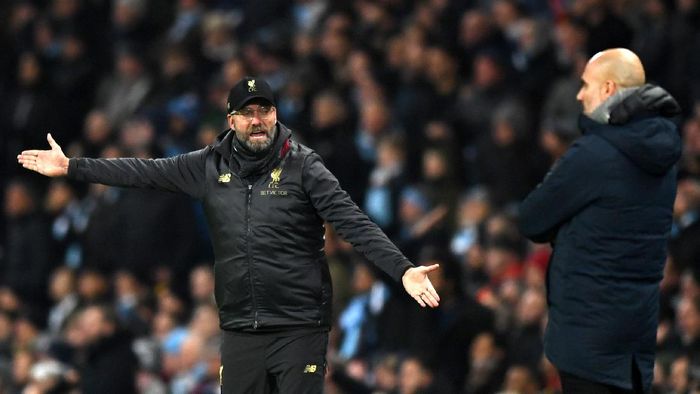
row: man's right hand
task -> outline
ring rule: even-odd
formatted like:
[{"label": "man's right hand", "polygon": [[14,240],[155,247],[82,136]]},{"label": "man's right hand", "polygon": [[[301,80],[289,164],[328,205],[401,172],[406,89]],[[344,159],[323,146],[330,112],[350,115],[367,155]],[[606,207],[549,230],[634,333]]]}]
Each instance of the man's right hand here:
[{"label": "man's right hand", "polygon": [[49,133],[47,137],[48,142],[52,150],[30,150],[24,151],[17,156],[18,161],[23,167],[50,177],[65,176],[68,172],[69,159],[64,154],[60,146],[57,144]]}]

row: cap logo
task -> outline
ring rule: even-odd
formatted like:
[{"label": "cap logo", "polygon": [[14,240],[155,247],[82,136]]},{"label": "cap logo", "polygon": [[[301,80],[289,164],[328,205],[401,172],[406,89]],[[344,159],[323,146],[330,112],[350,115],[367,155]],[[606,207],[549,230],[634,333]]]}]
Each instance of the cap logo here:
[{"label": "cap logo", "polygon": [[257,91],[256,82],[255,80],[251,80],[247,82],[248,86],[248,92],[255,92]]}]

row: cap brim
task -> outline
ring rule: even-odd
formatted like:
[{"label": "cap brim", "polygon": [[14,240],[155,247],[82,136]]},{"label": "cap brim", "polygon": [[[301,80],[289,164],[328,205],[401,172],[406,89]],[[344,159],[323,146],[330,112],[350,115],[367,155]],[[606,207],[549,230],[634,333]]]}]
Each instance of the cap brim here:
[{"label": "cap brim", "polygon": [[248,103],[253,100],[258,99],[262,99],[268,102],[272,105],[275,106],[274,102],[267,97],[262,95],[253,95],[255,96],[251,96],[247,97],[232,108],[231,112],[237,111],[239,110]]}]

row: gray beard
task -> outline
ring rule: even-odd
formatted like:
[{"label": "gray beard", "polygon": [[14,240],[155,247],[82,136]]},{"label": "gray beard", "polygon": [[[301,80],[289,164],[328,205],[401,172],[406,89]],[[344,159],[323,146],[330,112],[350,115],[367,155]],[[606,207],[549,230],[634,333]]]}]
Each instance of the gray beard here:
[{"label": "gray beard", "polygon": [[277,132],[276,127],[273,129],[271,134],[267,140],[263,142],[254,142],[250,140],[250,138],[244,139],[246,140],[241,141],[246,148],[252,152],[259,153],[268,150],[272,145],[275,139],[276,133]]},{"label": "gray beard", "polygon": [[258,153],[264,151],[265,151],[271,147],[274,138],[270,138],[264,142],[253,142],[248,139],[244,141],[243,142],[243,143],[247,149],[248,149],[252,152]]}]

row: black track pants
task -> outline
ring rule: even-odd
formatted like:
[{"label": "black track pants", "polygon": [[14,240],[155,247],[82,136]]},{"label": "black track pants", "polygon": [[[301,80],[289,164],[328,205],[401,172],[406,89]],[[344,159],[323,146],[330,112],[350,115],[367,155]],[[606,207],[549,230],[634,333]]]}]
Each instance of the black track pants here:
[{"label": "black track pants", "polygon": [[281,334],[254,334],[236,333],[224,331],[221,349],[221,374],[222,394],[310,393],[319,394],[323,392],[325,369],[325,358],[328,341],[328,332],[305,332],[289,335]]}]

